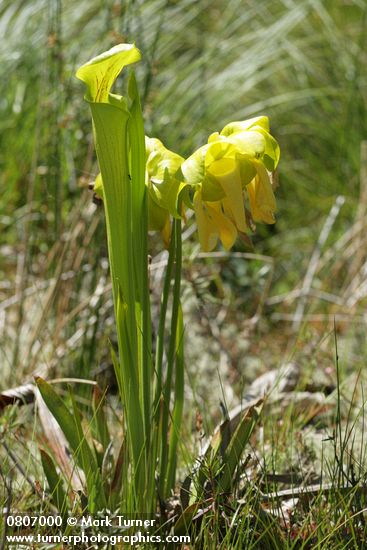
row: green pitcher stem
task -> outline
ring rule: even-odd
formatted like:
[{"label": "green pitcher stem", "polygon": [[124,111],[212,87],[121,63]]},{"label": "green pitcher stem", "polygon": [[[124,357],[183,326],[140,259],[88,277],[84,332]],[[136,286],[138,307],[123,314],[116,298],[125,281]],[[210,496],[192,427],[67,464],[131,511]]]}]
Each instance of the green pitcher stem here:
[{"label": "green pitcher stem", "polygon": [[169,489],[167,486],[167,473],[169,444],[168,433],[170,414],[170,406],[174,365],[175,363],[176,346],[177,328],[179,316],[181,279],[182,261],[182,238],[181,219],[174,219],[173,225],[174,229],[172,239],[174,241],[175,255],[175,275],[173,289],[171,322],[169,344],[167,358],[167,366],[166,379],[163,386],[162,397],[162,404],[163,408],[162,415],[162,442],[159,483],[160,497],[166,497]]},{"label": "green pitcher stem", "polygon": [[164,280],[163,289],[161,297],[158,332],[157,335],[155,365],[156,382],[155,401],[155,408],[157,408],[162,394],[163,366],[164,345],[165,327],[170,290],[173,267],[176,253],[176,226],[173,222],[167,265]]}]

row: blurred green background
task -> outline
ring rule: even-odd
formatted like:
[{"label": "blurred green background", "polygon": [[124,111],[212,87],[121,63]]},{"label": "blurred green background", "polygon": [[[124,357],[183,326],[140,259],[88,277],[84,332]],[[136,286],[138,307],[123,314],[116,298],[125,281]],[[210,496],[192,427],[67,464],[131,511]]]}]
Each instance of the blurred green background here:
[{"label": "blurred green background", "polygon": [[[0,240],[0,350],[5,385],[14,382],[14,372],[29,375],[44,369],[93,375],[103,371],[106,351],[104,338],[113,331],[101,208],[96,208],[87,189],[97,172],[92,140],[90,116],[81,85],[74,77],[75,69],[86,60],[120,42],[136,42],[144,57],[137,69],[148,135],[160,138],[166,146],[185,156],[228,122],[265,114],[270,118],[272,133],[281,142],[277,224],[273,227],[259,226],[254,239],[254,253],[268,255],[266,262],[259,256],[244,261],[210,258],[203,268],[188,260],[186,266],[188,316],[192,297],[210,303],[208,317],[218,321],[219,338],[233,340],[228,321],[238,327],[245,339],[249,318],[261,337],[254,354],[264,349],[265,357],[274,346],[284,353],[284,336],[297,331],[308,318],[323,329],[335,316],[343,330],[353,322],[365,323],[364,310],[367,295],[366,240],[367,185],[362,142],[367,138],[366,91],[366,25],[367,3],[363,0],[207,0],[157,0],[120,2],[101,0],[2,0],[0,7]],[[192,236],[185,241],[188,258],[198,253]],[[153,263],[163,256],[159,242],[152,240]],[[218,320],[222,307],[226,304],[224,329]],[[242,355],[241,346],[231,361],[236,367]],[[237,253],[247,251],[238,244]],[[345,204],[336,200],[342,194]]]}]

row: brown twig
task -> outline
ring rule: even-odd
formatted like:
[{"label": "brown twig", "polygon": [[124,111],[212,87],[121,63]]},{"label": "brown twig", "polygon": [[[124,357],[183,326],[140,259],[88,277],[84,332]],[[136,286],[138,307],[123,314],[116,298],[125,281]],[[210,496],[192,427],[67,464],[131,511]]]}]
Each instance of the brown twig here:
[{"label": "brown twig", "polygon": [[367,494],[367,486],[363,485],[354,485],[356,486],[349,485],[342,487],[335,486],[335,484],[330,483],[328,484],[317,484],[301,487],[296,487],[265,494],[261,493],[261,501],[265,504],[271,503],[274,501],[285,500],[293,498],[305,498],[303,497],[311,498],[321,494],[325,496],[333,493],[348,494],[358,493]]}]

